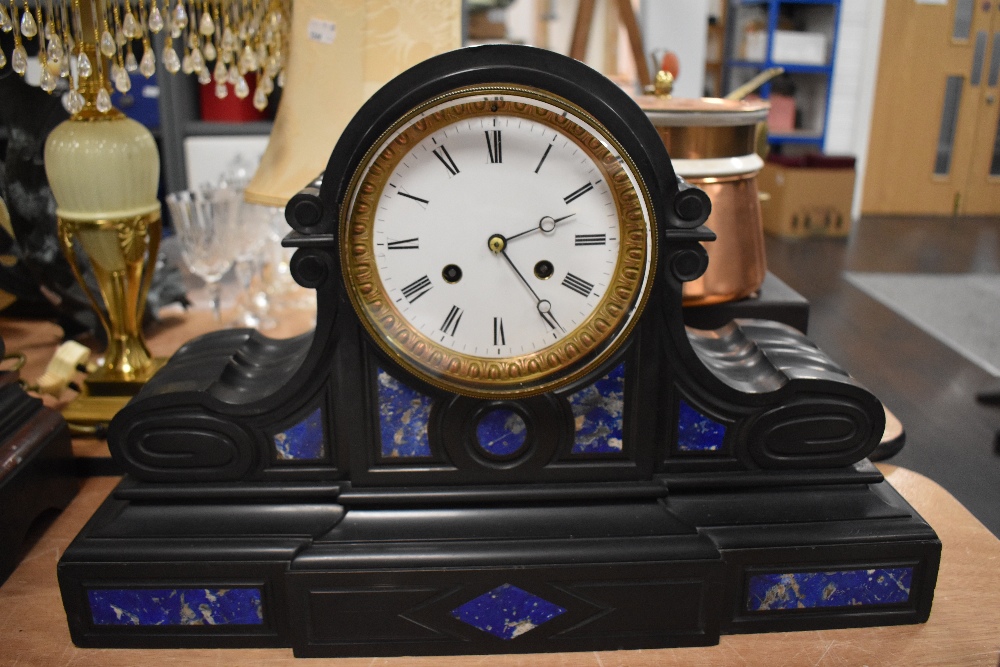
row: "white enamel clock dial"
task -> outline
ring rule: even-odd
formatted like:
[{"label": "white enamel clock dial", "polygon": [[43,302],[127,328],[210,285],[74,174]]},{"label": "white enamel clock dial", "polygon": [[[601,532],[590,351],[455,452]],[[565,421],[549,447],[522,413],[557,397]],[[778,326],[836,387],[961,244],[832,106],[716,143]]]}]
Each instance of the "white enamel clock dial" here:
[{"label": "white enamel clock dial", "polygon": [[459,91],[409,114],[375,148],[356,177],[349,214],[344,223],[344,269],[354,302],[371,334],[393,357],[432,383],[467,394],[489,396],[528,395],[571,380],[611,352],[628,329],[647,289],[653,257],[652,227],[641,183],[625,157],[603,130],[566,102],[530,91],[499,89]]}]

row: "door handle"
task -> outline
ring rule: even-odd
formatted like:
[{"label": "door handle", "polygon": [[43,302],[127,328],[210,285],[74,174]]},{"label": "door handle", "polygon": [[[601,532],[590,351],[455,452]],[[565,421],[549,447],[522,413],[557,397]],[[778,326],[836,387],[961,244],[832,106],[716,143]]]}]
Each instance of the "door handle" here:
[{"label": "door handle", "polygon": [[986,53],[987,39],[987,33],[983,30],[979,30],[976,35],[974,50],[972,67],[969,80],[971,86],[978,86],[981,82],[984,66]]}]

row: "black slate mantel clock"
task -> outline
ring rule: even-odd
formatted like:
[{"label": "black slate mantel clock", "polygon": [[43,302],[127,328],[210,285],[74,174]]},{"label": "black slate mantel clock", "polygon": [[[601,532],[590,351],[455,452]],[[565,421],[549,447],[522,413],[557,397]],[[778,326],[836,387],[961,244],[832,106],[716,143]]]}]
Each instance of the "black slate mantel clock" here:
[{"label": "black slate mantel clock", "polygon": [[773,321],[742,320],[715,331],[686,330],[681,319],[681,285],[706,269],[708,197],[677,180],[661,141],[639,108],[616,86],[580,62],[528,47],[488,46],[452,52],[420,64],[389,83],[362,108],[338,142],[322,178],[288,202],[294,277],[318,295],[317,327],[312,335],[277,342],[245,330],[214,333],[186,344],[115,420],[108,436],[113,455],[129,473],[60,559],[60,583],[74,642],[94,647],[291,646],[300,657],[562,651],[714,644],[721,634],[921,622],[929,616],[941,547],[933,531],[866,460],[885,426],[881,404],[802,335]]}]

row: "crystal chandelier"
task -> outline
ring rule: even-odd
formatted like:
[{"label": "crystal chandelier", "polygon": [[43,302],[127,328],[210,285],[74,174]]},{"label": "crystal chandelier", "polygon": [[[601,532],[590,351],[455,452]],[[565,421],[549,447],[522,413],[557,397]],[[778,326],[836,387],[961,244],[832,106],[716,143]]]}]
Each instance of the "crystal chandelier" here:
[{"label": "crystal chandelier", "polygon": [[[87,103],[81,89],[97,89],[93,105],[102,114],[112,110],[107,83],[123,94],[131,88],[130,73],[137,71],[148,78],[156,71],[156,57],[150,36],[165,32],[160,59],[169,73],[195,74],[202,85],[214,84],[216,97],[227,97],[230,87],[241,100],[251,94],[250,78],[255,82],[253,104],[259,111],[267,107],[269,94],[284,83],[284,67],[287,57],[291,0],[148,0],[33,0],[0,0],[0,31],[13,33],[13,48],[9,56],[0,49],[0,68],[8,66],[23,77],[27,69],[26,42],[38,39],[38,56],[41,67],[40,87],[50,93],[57,89],[59,77],[68,80],[69,90],[63,97],[64,106],[72,115],[81,112]],[[93,78],[98,85],[87,85]]]}]

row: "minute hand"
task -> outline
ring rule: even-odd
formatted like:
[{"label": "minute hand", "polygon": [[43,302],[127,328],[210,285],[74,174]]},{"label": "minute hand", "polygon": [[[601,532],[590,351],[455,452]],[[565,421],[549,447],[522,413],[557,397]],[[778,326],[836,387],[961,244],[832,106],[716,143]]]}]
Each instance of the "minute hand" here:
[{"label": "minute hand", "polygon": [[551,303],[547,300],[541,299],[534,290],[529,283],[517,268],[507,254],[505,249],[499,251],[515,273],[532,294],[536,300],[536,307],[540,315],[550,327],[554,329],[557,327],[565,333],[565,330],[554,317],[551,312]]},{"label": "minute hand", "polygon": [[571,213],[567,215],[559,218],[553,218],[550,216],[543,216],[537,225],[529,229],[514,235],[505,237],[508,242],[518,237],[537,231],[550,232],[554,230],[556,224],[569,218],[575,215],[575,213]]}]

